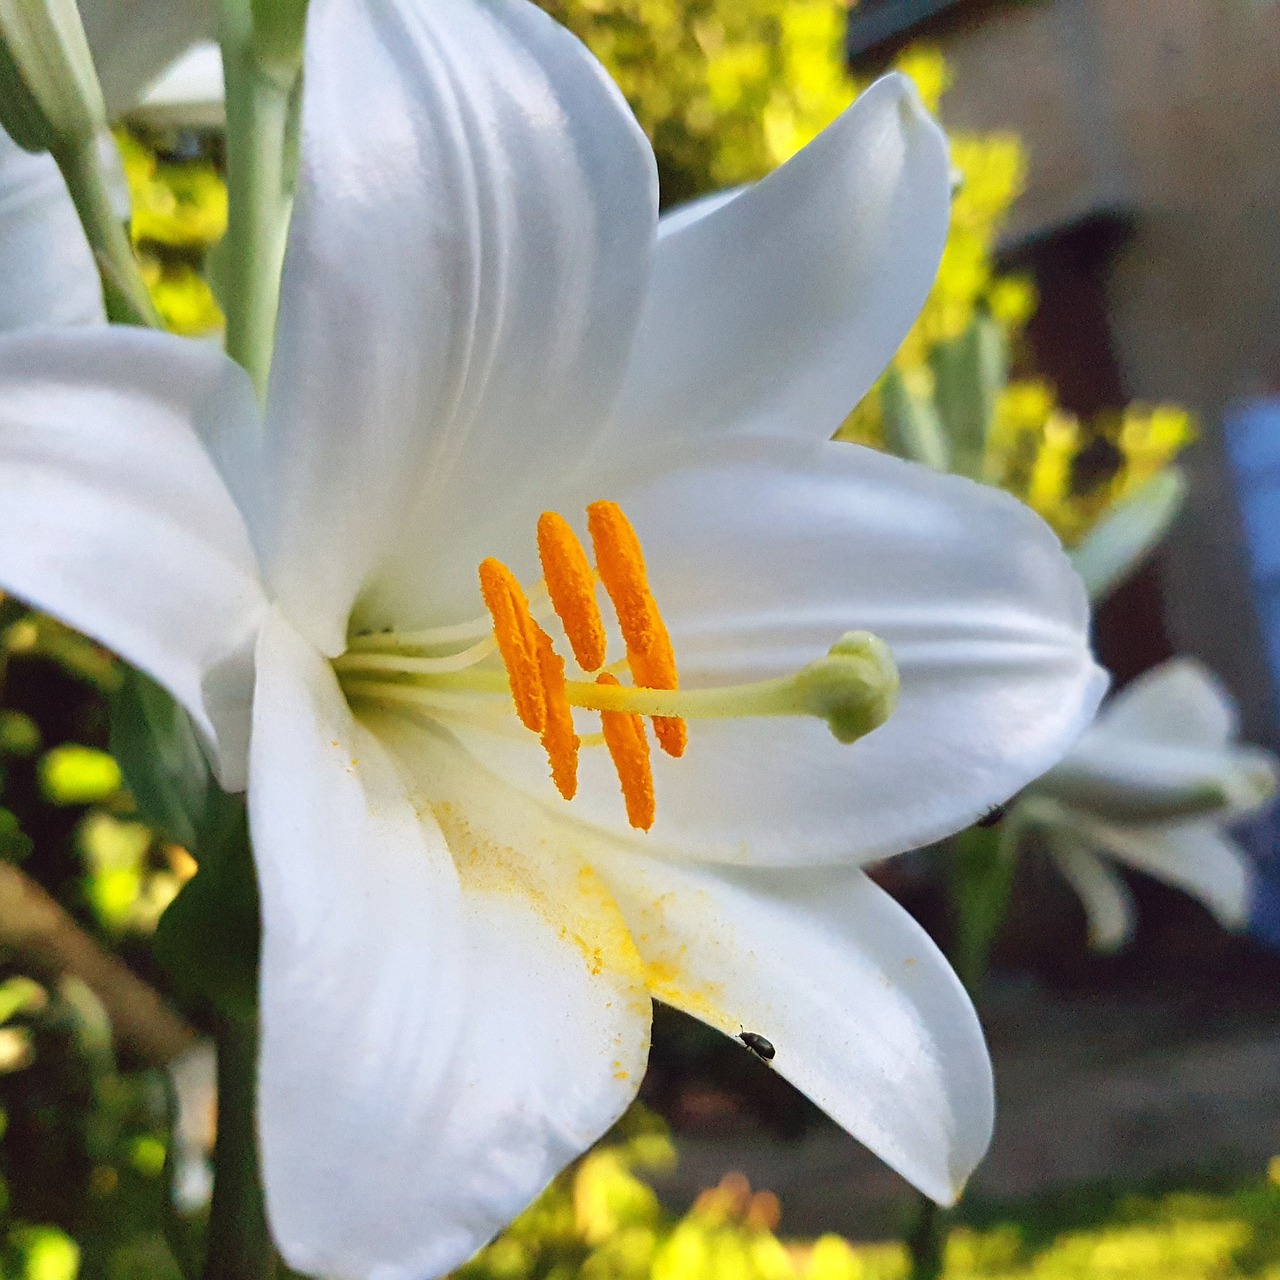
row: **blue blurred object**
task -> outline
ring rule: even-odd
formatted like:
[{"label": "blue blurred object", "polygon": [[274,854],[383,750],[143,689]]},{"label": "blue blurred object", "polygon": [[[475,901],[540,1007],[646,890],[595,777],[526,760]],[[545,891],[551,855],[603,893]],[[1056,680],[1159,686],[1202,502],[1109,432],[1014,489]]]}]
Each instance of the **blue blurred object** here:
[{"label": "blue blurred object", "polygon": [[[1280,397],[1263,397],[1237,403],[1228,410],[1223,423],[1223,439],[1233,475],[1249,564],[1252,594],[1274,687],[1280,689]],[[1234,833],[1253,857],[1258,872],[1249,925],[1252,935],[1280,950],[1280,825],[1274,808],[1240,825]]]}]

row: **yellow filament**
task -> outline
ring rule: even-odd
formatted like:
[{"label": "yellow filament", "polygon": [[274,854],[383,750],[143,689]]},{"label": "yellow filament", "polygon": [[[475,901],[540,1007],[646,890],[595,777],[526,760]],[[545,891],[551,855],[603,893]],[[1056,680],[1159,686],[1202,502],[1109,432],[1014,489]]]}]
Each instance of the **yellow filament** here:
[{"label": "yellow filament", "polygon": [[[647,831],[652,827],[656,814],[656,804],[649,749],[642,718],[635,713],[603,711],[601,716],[605,741],[619,778],[629,823],[635,828]],[[618,685],[618,680],[607,672],[597,676],[597,684]]]},{"label": "yellow filament", "polygon": [[594,672],[604,664],[606,653],[606,632],[596,600],[594,575],[584,549],[568,522],[556,512],[547,511],[540,516],[537,528],[538,547],[547,589],[578,663],[584,671]]},{"label": "yellow filament", "polygon": [[[588,505],[588,526],[600,576],[615,608],[627,650],[627,663],[637,687],[677,690],[678,676],[673,647],[666,627],[650,589],[642,549],[633,527],[618,505],[610,501],[598,501]],[[655,717],[653,723],[660,745],[670,756],[681,757],[687,745],[687,727],[679,717]]]},{"label": "yellow filament", "polygon": [[526,597],[517,580],[508,568],[499,561],[490,558],[480,563],[479,574],[482,596],[493,621],[494,635],[506,669],[517,714],[526,728],[541,735],[547,723],[547,701],[542,679],[537,635],[540,629],[531,615]]},{"label": "yellow filament", "polygon": [[577,791],[577,774],[580,740],[575,730],[572,712],[567,695],[564,660],[555,652],[550,637],[538,626],[536,635],[540,675],[545,698],[546,718],[541,740],[550,764],[553,782],[564,799],[572,801]]}]

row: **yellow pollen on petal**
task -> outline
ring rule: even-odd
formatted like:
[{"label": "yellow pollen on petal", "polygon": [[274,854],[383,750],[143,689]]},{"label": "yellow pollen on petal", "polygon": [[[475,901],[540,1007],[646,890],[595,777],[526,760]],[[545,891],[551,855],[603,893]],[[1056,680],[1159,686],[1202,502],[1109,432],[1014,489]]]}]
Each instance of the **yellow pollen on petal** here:
[{"label": "yellow pollen on petal", "polygon": [[541,515],[537,528],[537,540],[544,578],[552,604],[562,624],[578,664],[584,671],[595,672],[604,665],[606,654],[606,631],[596,600],[595,577],[582,544],[567,521],[556,512],[548,511]]},{"label": "yellow pollen on petal", "polygon": [[[610,501],[597,501],[587,506],[588,526],[600,576],[613,604],[627,649],[627,663],[637,687],[677,690],[678,675],[672,642],[649,586],[642,548],[634,529],[618,505]],[[680,717],[655,717],[653,722],[657,738],[665,753],[677,758],[683,755],[687,744],[687,727]]]},{"label": "yellow pollen on petal", "polygon": [[[601,716],[605,741],[620,781],[629,823],[637,829],[647,831],[652,827],[657,813],[649,747],[642,718],[638,714],[603,710]],[[619,680],[607,673],[601,673],[596,683],[602,685],[619,685]]]},{"label": "yellow pollen on petal", "polygon": [[508,677],[518,716],[526,728],[540,735],[546,727],[547,715],[546,697],[541,675],[537,634],[539,629],[531,614],[526,596],[514,574],[500,561],[489,557],[479,565],[479,579],[484,602],[493,620],[495,637]]},{"label": "yellow pollen on petal", "polygon": [[550,636],[535,623],[540,676],[545,699],[546,715],[541,741],[550,763],[553,782],[564,799],[572,800],[577,792],[578,781],[577,774],[580,739],[575,729],[571,707],[567,695],[564,660],[555,652]]}]

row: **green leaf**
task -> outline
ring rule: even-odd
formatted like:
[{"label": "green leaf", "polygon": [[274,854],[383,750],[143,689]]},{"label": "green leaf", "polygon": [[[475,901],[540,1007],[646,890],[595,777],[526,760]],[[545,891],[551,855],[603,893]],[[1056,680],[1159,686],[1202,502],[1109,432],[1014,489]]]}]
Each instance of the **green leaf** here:
[{"label": "green leaf", "polygon": [[127,669],[122,684],[112,699],[110,745],[128,787],[145,819],[171,840],[198,855],[199,833],[206,823],[216,786],[196,731],[187,713],[159,685],[135,670]]},{"label": "green leaf", "polygon": [[1081,576],[1092,601],[1099,602],[1131,574],[1161,541],[1181,510],[1187,491],[1186,478],[1177,467],[1171,466],[1157,473],[1129,498],[1117,506],[1070,553],[1074,566]]},{"label": "green leaf", "polygon": [[1016,864],[1017,841],[1001,830],[973,827],[951,838],[944,845],[955,934],[952,961],[967,990],[975,997],[984,982],[991,951],[1007,912]]},{"label": "green leaf", "polygon": [[935,380],[934,403],[951,447],[950,470],[977,479],[982,477],[987,440],[994,418],[997,400],[1008,379],[1008,359],[1004,332],[992,318],[979,314],[962,335],[935,347],[930,357]]},{"label": "green leaf", "polygon": [[238,1018],[252,1017],[256,1009],[260,928],[259,902],[245,807],[239,798],[223,796],[224,803],[213,808],[220,820],[200,831],[197,874],[189,881],[161,917],[153,939],[153,953],[177,986],[189,996],[207,999],[222,1012]]},{"label": "green leaf", "polygon": [[190,718],[162,687],[137,671],[128,670],[112,703],[112,747],[120,761],[126,781],[146,819],[172,840],[189,849],[199,869],[161,916],[152,942],[155,957],[185,994],[211,1001],[219,1009],[237,1016],[251,1015],[256,1006],[259,923],[258,897],[243,797],[227,795],[218,787]]},{"label": "green leaf", "polygon": [[879,391],[885,441],[889,449],[900,457],[923,464],[939,471],[948,471],[950,462],[950,451],[941,423],[931,400],[913,389],[899,370],[891,368],[881,380]]}]

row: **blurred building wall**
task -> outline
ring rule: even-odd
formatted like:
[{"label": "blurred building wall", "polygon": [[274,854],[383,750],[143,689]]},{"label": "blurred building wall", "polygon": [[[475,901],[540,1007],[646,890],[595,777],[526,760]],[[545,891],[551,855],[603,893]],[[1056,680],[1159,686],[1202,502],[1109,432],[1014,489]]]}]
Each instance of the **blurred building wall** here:
[{"label": "blurred building wall", "polygon": [[[954,129],[1014,129],[1030,148],[1029,188],[1014,214],[1011,244],[1044,275],[1083,274],[1077,298],[1042,325],[1058,338],[1044,360],[1069,407],[1084,412],[1123,399],[1178,400],[1198,414],[1205,438],[1185,458],[1193,485],[1188,509],[1157,565],[1169,639],[1175,649],[1197,654],[1222,674],[1240,698],[1251,736],[1280,744],[1280,724],[1250,595],[1241,531],[1219,424],[1231,401],[1280,386],[1280,5],[1273,0],[969,0],[922,32],[944,48],[956,72],[944,106],[945,122]],[[859,55],[858,65],[870,68],[893,51],[886,45]],[[1101,304],[1088,312],[1091,272]]]}]

